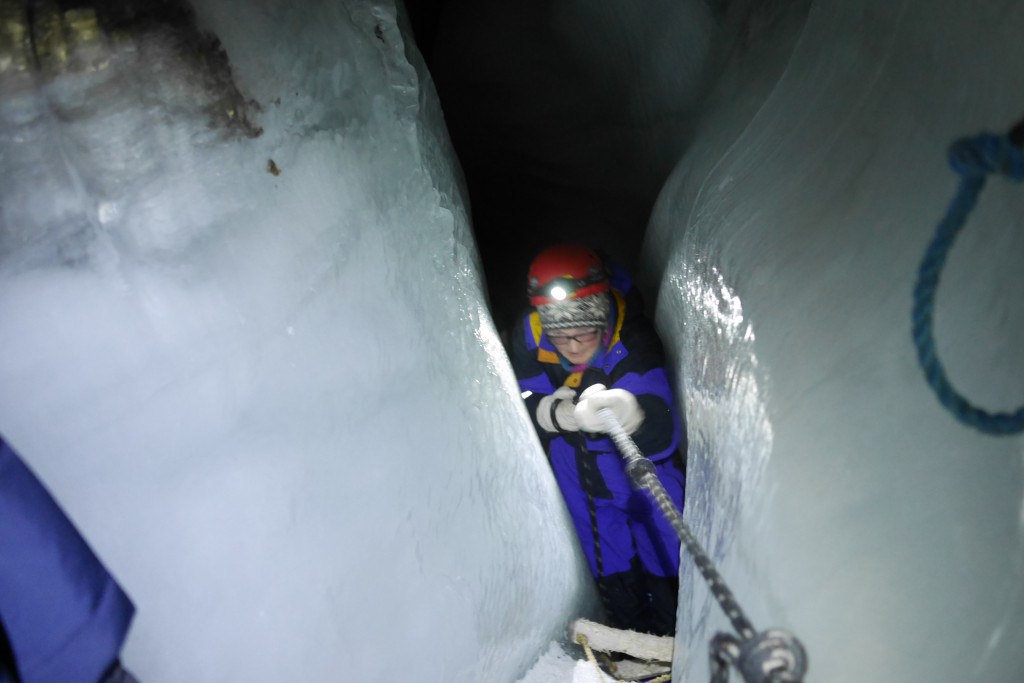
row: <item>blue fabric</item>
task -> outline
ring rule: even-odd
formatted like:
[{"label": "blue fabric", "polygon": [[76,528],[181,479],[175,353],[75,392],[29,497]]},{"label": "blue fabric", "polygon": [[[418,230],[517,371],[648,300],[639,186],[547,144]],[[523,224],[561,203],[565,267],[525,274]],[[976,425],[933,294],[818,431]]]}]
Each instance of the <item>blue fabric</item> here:
[{"label": "blue fabric", "polygon": [[[623,460],[609,437],[579,432],[555,434],[548,433],[536,423],[536,410],[541,399],[565,383],[570,374],[565,365],[543,351],[556,351],[544,334],[535,344],[526,312],[513,336],[510,354],[522,390],[533,392],[525,401],[548,454],[551,467],[571,515],[582,548],[594,577],[602,578],[628,571],[637,559],[643,573],[658,577],[677,577],[680,545],[678,536],[651,501],[648,493],[635,491],[625,472]],[[608,348],[601,359],[583,372],[577,394],[595,384],[624,389],[635,395],[645,414],[643,426],[631,436],[641,451],[655,463],[659,478],[680,510],[684,504],[686,432],[676,408],[660,341],[643,313],[639,295],[620,271],[612,289],[624,298],[625,305],[619,339]]]},{"label": "blue fabric", "polygon": [[13,450],[0,437],[0,609],[0,615],[11,644],[21,683],[96,683],[117,658],[134,612],[130,600],[103,566],[49,493]]},{"label": "blue fabric", "polygon": [[[589,567],[593,576],[602,577],[628,571],[637,558],[643,572],[656,576],[673,577],[678,576],[680,543],[676,532],[657,508],[648,492],[634,490],[621,464],[621,457],[616,453],[577,456],[560,449],[552,458],[552,468],[568,509]],[[681,510],[684,499],[685,475],[674,458],[656,465],[657,474],[670,497]],[[592,474],[584,458],[590,458],[596,464],[607,495],[595,490],[594,482],[585,481]]]}]

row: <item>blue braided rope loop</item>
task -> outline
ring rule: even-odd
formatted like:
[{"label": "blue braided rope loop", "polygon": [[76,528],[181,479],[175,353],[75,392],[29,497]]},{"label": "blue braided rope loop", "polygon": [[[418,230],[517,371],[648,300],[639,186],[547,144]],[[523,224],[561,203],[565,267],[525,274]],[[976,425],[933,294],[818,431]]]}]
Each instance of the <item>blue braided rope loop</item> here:
[{"label": "blue braided rope loop", "polygon": [[949,151],[950,164],[961,177],[959,188],[944,217],[940,223],[919,267],[917,282],[914,289],[913,334],[919,362],[929,383],[943,405],[961,421],[987,434],[1008,435],[1024,431],[1024,406],[1012,413],[990,413],[974,406],[958,393],[950,383],[936,353],[932,323],[935,294],[946,258],[954,240],[976,203],[988,174],[998,172],[1016,181],[1024,180],[1024,152],[1010,137],[987,134],[954,142]]}]

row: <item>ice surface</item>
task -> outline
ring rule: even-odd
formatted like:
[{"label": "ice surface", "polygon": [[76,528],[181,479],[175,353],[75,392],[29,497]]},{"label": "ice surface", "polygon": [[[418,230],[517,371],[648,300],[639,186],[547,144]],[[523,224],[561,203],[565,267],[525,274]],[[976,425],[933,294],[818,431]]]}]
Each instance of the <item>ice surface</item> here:
[{"label": "ice surface", "polygon": [[474,681],[516,679],[586,605],[585,570],[482,297],[474,247],[432,94],[409,60],[390,3],[245,4],[198,2],[199,22],[220,37],[261,136],[252,138],[216,124],[197,64],[159,35],[95,46],[97,60],[72,66],[37,87],[17,71],[0,72],[0,151],[4,167],[0,267],[0,429],[54,492],[139,607],[123,659],[145,681],[392,680],[398,672],[415,671],[418,680]]},{"label": "ice surface", "polygon": [[[694,145],[663,191],[648,235],[647,264],[663,274],[658,320],[680,369],[692,438],[687,515],[713,553],[757,626],[786,626],[801,636],[810,653],[810,681],[1019,681],[1024,667],[1024,623],[1021,438],[988,437],[960,424],[939,405],[917,368],[909,318],[916,268],[958,182],[944,160],[950,141],[983,131],[1004,132],[1024,114],[1024,47],[1018,32],[1024,21],[1022,3],[815,2],[791,58],[768,43],[736,56]],[[990,410],[1013,411],[1024,401],[1024,269],[1023,194],[1020,187],[995,176],[955,246],[938,292],[935,336],[952,380],[970,399]],[[693,651],[725,622],[691,567],[684,570],[684,595],[692,610],[681,610],[680,635]],[[696,656],[686,664],[685,680],[707,680],[706,659]]]},{"label": "ice surface", "polygon": [[[0,79],[0,429],[50,487],[140,607],[124,658],[145,681],[519,680],[541,683],[588,675],[554,645],[570,619],[591,606],[575,544],[488,314],[455,169],[429,84],[388,2],[235,3],[198,1],[199,24],[220,36],[260,137],[251,138],[210,117],[219,100],[170,42],[156,37],[104,47],[70,71],[38,85],[11,68]],[[692,438],[687,516],[757,625],[791,627],[810,648],[812,681],[1018,681],[1024,666],[1021,439],[981,437],[944,413],[920,377],[909,337],[910,293],[918,260],[955,186],[943,150],[954,137],[1006,127],[1023,114],[1022,3],[824,2],[813,3],[805,26],[801,2],[770,27],[751,22],[694,141],[661,196],[645,248],[648,279],[661,285],[657,319],[679,372]],[[966,394],[989,409],[1014,409],[1024,398],[1021,190],[994,179],[951,256],[939,295],[936,334],[952,379]],[[679,639],[694,658],[677,666],[676,681],[706,681],[705,643],[724,620],[686,562]],[[672,104],[651,78],[636,105],[647,123]],[[631,47],[645,18],[615,13],[601,4]],[[602,69],[622,68],[611,44]],[[651,54],[672,54],[670,35]],[[576,49],[593,50],[582,26]]]},{"label": "ice surface", "polygon": [[603,671],[599,666],[580,655],[579,660],[569,654],[557,643],[552,643],[539,659],[523,678],[519,679],[516,683],[614,683],[615,679]]}]

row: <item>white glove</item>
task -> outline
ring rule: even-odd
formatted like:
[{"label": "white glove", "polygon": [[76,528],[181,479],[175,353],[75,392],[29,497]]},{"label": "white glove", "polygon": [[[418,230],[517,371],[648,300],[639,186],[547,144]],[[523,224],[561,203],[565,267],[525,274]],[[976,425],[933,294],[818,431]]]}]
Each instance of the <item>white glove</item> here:
[{"label": "white glove", "polygon": [[575,407],[575,419],[579,429],[589,432],[605,433],[607,429],[604,421],[598,413],[599,409],[606,408],[611,410],[627,434],[631,434],[640,428],[644,420],[644,412],[633,394],[623,389],[606,389],[604,385],[597,384],[590,387],[584,391]]},{"label": "white glove", "polygon": [[[536,415],[538,424],[548,432],[578,431],[577,421],[574,414],[575,406],[573,402],[576,396],[575,390],[569,387],[563,386],[556,390],[553,394],[543,397],[538,404]],[[554,407],[554,413],[552,413],[552,405],[559,401]]]}]

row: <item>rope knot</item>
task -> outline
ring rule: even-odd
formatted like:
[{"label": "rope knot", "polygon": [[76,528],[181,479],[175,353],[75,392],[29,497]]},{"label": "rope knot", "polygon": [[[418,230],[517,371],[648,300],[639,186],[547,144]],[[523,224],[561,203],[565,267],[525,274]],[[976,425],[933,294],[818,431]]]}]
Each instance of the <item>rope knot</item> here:
[{"label": "rope knot", "polygon": [[965,138],[952,143],[949,152],[949,163],[960,176],[981,176],[991,173],[999,172],[1015,180],[1024,180],[1024,150],[1014,144],[1009,136],[989,134],[984,134],[969,138]]},{"label": "rope knot", "polygon": [[950,147],[949,156],[951,165],[962,177],[958,191],[938,227],[920,265],[913,294],[912,337],[917,350],[918,360],[926,378],[942,405],[964,423],[988,434],[1010,435],[1024,431],[1024,406],[1012,413],[991,413],[973,405],[957,392],[948,379],[936,352],[933,330],[934,299],[942,268],[954,240],[975,205],[988,173],[998,171],[1014,180],[1024,180],[1024,118],[1005,136],[986,134],[959,140]]}]

